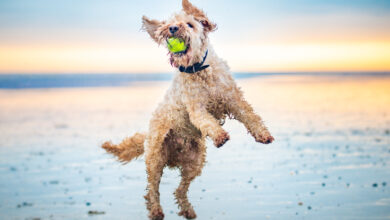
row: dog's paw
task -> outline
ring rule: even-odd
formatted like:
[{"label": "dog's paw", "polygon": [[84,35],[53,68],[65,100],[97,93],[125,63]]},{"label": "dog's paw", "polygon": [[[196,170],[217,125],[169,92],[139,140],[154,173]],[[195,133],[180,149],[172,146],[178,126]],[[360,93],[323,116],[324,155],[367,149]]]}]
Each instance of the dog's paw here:
[{"label": "dog's paw", "polygon": [[220,147],[226,143],[230,138],[227,132],[224,131],[222,132],[217,136],[218,137],[214,139],[214,145],[219,148]]},{"label": "dog's paw", "polygon": [[256,142],[259,142],[265,144],[269,144],[273,142],[274,141],[274,137],[268,133],[269,134],[263,135],[259,135],[255,137]]},{"label": "dog's paw", "polygon": [[180,216],[182,216],[186,218],[187,219],[195,219],[197,217],[195,211],[191,208],[192,209],[184,210],[181,211],[177,214]]},{"label": "dog's paw", "polygon": [[159,208],[154,208],[156,209],[152,209],[150,212],[150,216],[149,216],[151,220],[162,220],[164,219],[164,215],[162,210]]}]

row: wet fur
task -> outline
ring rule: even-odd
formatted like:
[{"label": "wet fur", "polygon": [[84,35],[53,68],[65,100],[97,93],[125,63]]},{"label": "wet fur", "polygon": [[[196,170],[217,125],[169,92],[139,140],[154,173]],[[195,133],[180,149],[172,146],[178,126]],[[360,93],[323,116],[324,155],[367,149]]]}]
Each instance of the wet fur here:
[{"label": "wet fur", "polygon": [[[229,140],[229,134],[221,127],[226,117],[241,121],[257,142],[268,144],[274,140],[258,115],[254,113],[253,108],[246,102],[241,91],[232,78],[228,65],[216,55],[208,40],[208,34],[216,29],[216,25],[208,19],[204,12],[191,4],[187,0],[183,0],[183,11],[173,16],[170,20],[164,21],[153,20],[143,17],[143,29],[149,33],[153,40],[160,44],[164,44],[167,37],[171,36],[168,30],[171,25],[179,26],[179,30],[176,36],[183,38],[190,47],[186,54],[170,54],[170,60],[173,66],[177,67],[181,65],[188,66],[201,61],[207,49],[209,54],[205,62],[211,67],[194,74],[181,73],[177,71],[171,86],[153,114],[147,134],[137,134],[132,137],[124,139],[122,143],[115,145],[109,142],[104,143],[102,147],[111,153],[117,156],[120,161],[127,162],[145,153],[145,160],[148,178],[147,193],[145,197],[150,219],[163,219],[164,215],[160,202],[159,186],[164,167],[179,168],[181,173],[182,180],[174,194],[181,212],[177,213],[189,219],[196,217],[193,207],[188,201],[187,194],[190,183],[195,177],[200,175],[205,162],[206,149],[205,138],[210,137],[213,141],[215,146],[219,147]],[[188,26],[189,21],[193,25],[193,29]]]}]

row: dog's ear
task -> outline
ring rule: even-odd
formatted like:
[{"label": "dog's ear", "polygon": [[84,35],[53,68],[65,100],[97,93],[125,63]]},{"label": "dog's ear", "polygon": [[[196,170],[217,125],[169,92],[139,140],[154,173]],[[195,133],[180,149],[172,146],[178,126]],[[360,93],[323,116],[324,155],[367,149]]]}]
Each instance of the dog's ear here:
[{"label": "dog's ear", "polygon": [[160,26],[165,22],[161,22],[157,20],[152,20],[150,19],[145,16],[143,16],[142,19],[142,29],[148,32],[148,33],[152,38],[154,40],[157,42],[158,42],[157,35],[156,37],[156,32],[159,26]]},{"label": "dog's ear", "polygon": [[193,5],[187,0],[182,0],[182,5],[184,12],[190,15],[193,15],[195,19],[199,21],[203,26],[206,31],[211,32],[215,30],[216,30],[217,27],[215,23],[211,22],[207,17],[205,13],[200,9],[199,9]]}]

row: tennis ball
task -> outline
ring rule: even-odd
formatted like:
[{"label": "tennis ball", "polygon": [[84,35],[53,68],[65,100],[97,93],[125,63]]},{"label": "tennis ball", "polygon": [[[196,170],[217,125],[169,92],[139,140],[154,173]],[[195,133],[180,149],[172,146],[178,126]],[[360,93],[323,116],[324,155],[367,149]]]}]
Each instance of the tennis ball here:
[{"label": "tennis ball", "polygon": [[171,37],[167,39],[167,46],[169,51],[173,53],[177,53],[184,52],[187,48],[187,47],[182,39],[174,37]]}]

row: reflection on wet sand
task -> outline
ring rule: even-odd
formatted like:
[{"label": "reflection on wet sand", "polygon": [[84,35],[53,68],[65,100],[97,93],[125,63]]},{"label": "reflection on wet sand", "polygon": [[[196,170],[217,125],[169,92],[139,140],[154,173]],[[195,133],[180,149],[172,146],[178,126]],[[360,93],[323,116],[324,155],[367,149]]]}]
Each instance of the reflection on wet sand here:
[{"label": "reflection on wet sand", "polygon": [[[249,101],[266,122],[276,139],[274,144],[267,146],[256,143],[246,132],[244,126],[234,121],[227,121],[225,128],[231,135],[231,140],[220,150],[208,143],[207,163],[202,176],[197,178],[190,190],[190,196],[199,219],[281,219],[302,217],[309,219],[369,219],[374,217],[384,219],[390,216],[389,204],[390,192],[388,184],[390,180],[389,166],[390,152],[390,77],[268,76],[237,81]],[[125,166],[119,165],[113,158],[98,147],[101,142],[111,138],[116,141],[135,132],[147,130],[150,115],[162,97],[170,83],[158,83],[138,84],[130,87],[8,90],[0,90],[0,209],[0,218],[9,219],[41,218],[68,219],[79,219],[94,215],[110,219],[146,219],[143,197],[146,182],[145,169],[142,158]],[[161,186],[161,196],[167,219],[182,219],[176,215],[177,209],[171,195],[179,183],[178,172],[166,169]]]}]

